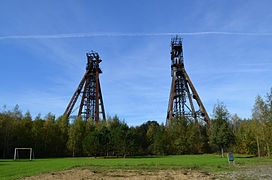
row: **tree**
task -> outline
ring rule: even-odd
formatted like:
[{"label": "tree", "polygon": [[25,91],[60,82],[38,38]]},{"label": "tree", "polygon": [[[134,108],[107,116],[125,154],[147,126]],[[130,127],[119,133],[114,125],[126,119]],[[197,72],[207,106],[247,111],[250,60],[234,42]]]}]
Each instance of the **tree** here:
[{"label": "tree", "polygon": [[202,146],[204,146],[204,142],[201,141],[205,139],[205,137],[206,133],[200,135],[201,126],[196,123],[192,123],[194,122],[191,120],[188,125],[187,128],[187,132],[186,132],[188,152],[186,153],[201,153],[202,151]]},{"label": "tree", "polygon": [[156,133],[159,131],[159,124],[156,122],[155,122],[151,124],[148,129],[146,133],[146,136],[149,147],[148,145],[148,153],[151,154],[149,153],[154,153],[154,146]]},{"label": "tree", "polygon": [[1,132],[0,130],[1,140],[1,144],[2,156],[3,158],[7,158],[9,156],[12,142],[12,139],[14,127],[13,125],[14,123],[14,118],[11,117],[9,113],[5,112],[0,114],[0,126]]},{"label": "tree", "polygon": [[31,132],[32,126],[32,118],[29,111],[27,111],[24,116],[20,118],[15,120],[14,125],[14,136],[16,138],[12,141],[15,141],[13,142],[16,147],[32,147],[32,136]]},{"label": "tree", "polygon": [[56,121],[58,141],[57,148],[56,146],[57,151],[57,155],[60,156],[65,156],[66,151],[66,146],[68,139],[69,124],[69,120],[67,116],[68,115],[63,115],[65,116],[60,116]]},{"label": "tree", "polygon": [[83,142],[82,144],[84,137],[85,139],[86,133],[85,135],[86,129],[86,121],[83,121],[81,117],[82,116],[80,116],[76,118],[73,123],[70,127],[69,129],[68,136],[67,148],[72,152],[72,156],[75,157],[77,154],[77,156],[82,155],[82,151],[83,147],[82,148]]},{"label": "tree", "polygon": [[254,134],[255,130],[255,127],[251,119],[243,119],[245,120],[241,120],[238,127],[236,133],[235,131],[236,142],[234,148],[237,153],[256,154],[257,150],[256,139]]},{"label": "tree", "polygon": [[173,118],[168,128],[169,137],[170,143],[170,153],[173,154],[184,154],[188,152],[188,147],[186,133],[187,135],[187,130],[189,123],[188,118],[184,117],[180,117],[182,118]]},{"label": "tree", "polygon": [[154,127],[155,131],[154,135],[153,133],[153,138],[152,153],[155,154],[159,155],[163,155],[167,154],[168,150],[167,148],[169,144],[168,134],[164,125],[165,124],[160,124],[162,125],[156,126]]},{"label": "tree", "polygon": [[266,116],[265,129],[265,133],[267,149],[267,155],[270,156],[271,154],[270,150],[272,147],[272,88],[271,88],[269,93],[267,93],[266,98],[267,109]]},{"label": "tree", "polygon": [[266,119],[265,115],[267,111],[267,107],[263,99],[258,95],[256,98],[254,106],[252,112],[252,122],[255,130],[254,133],[256,140],[257,147],[258,151],[258,157],[262,156],[261,155],[262,150],[261,150],[263,147],[263,143],[265,142],[264,131],[264,124],[266,120]]},{"label": "tree", "polygon": [[83,149],[85,153],[89,156],[95,156],[95,157],[99,155],[101,152],[101,150],[103,147],[101,140],[102,142],[102,135],[99,131],[95,130],[96,131],[92,131],[89,135],[84,138],[83,143]]},{"label": "tree", "polygon": [[233,142],[234,144],[234,135],[231,129],[228,120],[229,122],[230,115],[226,107],[222,102],[218,102],[218,104],[214,106],[213,114],[213,118],[211,132],[210,139],[211,143],[216,145],[217,146],[221,149],[221,157],[224,157],[224,148],[225,148],[229,147]]},{"label": "tree", "polygon": [[49,113],[45,116],[44,120],[45,120],[43,124],[43,130],[42,128],[43,134],[43,147],[47,157],[56,157],[57,155],[57,147],[59,143],[58,129],[55,122],[56,122],[55,117],[56,116],[51,113]]},{"label": "tree", "polygon": [[235,115],[231,116],[231,120],[233,132],[235,133],[237,130],[241,122],[241,118],[239,118],[237,114],[233,114]]},{"label": "tree", "polygon": [[44,157],[46,156],[46,152],[44,148],[43,147],[43,141],[44,137],[43,137],[45,133],[44,134],[43,128],[45,121],[41,119],[40,115],[39,113],[37,117],[36,115],[34,122],[33,120],[31,132],[33,141],[33,146],[35,153],[35,157]]}]

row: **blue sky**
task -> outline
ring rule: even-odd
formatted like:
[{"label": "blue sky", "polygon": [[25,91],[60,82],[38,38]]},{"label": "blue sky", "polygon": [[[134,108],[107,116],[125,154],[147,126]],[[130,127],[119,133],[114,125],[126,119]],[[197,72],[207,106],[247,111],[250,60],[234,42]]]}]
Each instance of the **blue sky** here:
[{"label": "blue sky", "polygon": [[103,60],[101,66],[103,73],[100,77],[106,114],[111,115],[115,114],[124,119],[130,125],[139,125],[148,120],[155,120],[160,123],[165,121],[171,81],[170,66],[170,40],[174,33],[183,33],[183,39],[185,66],[188,73],[210,115],[218,99],[225,103],[231,114],[237,113],[242,118],[250,117],[255,98],[258,94],[264,95],[270,90],[272,82],[272,20],[271,1],[259,0],[178,0],[158,1],[152,0],[116,0],[112,1],[100,0],[45,0],[0,0],[0,7],[0,105],[12,109],[17,103],[23,112],[29,110],[34,117],[39,113],[43,116],[50,112],[59,116],[63,113],[70,99],[84,74],[86,63],[86,51],[93,50],[98,52]]}]

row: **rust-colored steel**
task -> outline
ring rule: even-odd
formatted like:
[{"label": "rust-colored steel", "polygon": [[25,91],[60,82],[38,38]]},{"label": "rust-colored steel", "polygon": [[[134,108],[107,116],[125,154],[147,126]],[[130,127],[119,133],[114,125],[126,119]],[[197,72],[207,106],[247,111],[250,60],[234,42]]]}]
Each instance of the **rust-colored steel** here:
[{"label": "rust-colored steel", "polygon": [[[80,107],[78,112],[78,116],[81,116],[82,110],[84,103],[85,96],[86,96],[87,87],[85,84],[84,89],[81,100]],[[88,78],[86,81],[86,84],[90,83],[89,82]]]},{"label": "rust-colored steel", "polygon": [[[182,39],[177,36],[171,40],[171,60],[172,62],[171,67],[171,71],[172,81],[169,100],[167,115],[166,122],[166,126],[168,126],[173,118],[188,117],[194,119],[197,124],[198,119],[203,120],[207,123],[210,128],[211,122],[209,117],[203,104],[201,101],[199,96],[188,75],[185,70],[183,56]],[[193,100],[195,100],[195,104]]]},{"label": "rust-colored steel", "polygon": [[75,104],[82,89],[82,88],[84,85],[86,78],[86,76],[88,72],[87,70],[79,85],[73,96],[70,101],[65,111],[64,115],[68,115],[68,117],[69,117]]},{"label": "rust-colored steel", "polygon": [[100,89],[99,85],[98,72],[97,70],[96,73],[96,90],[95,91],[96,95],[95,110],[95,121],[98,122],[99,120],[99,87]]},{"label": "rust-colored steel", "polygon": [[100,103],[101,107],[101,112],[103,116],[103,120],[107,119],[106,118],[104,111],[105,113],[104,109],[103,102],[102,94],[100,86],[100,82],[98,79],[99,93],[100,97],[99,95],[100,99],[101,105]]},{"label": "rust-colored steel", "polygon": [[[69,103],[64,114],[65,115],[70,116],[78,98],[81,93],[82,95],[78,113],[78,116],[81,116],[83,120],[87,120],[91,119],[97,122],[100,120],[100,114],[102,114],[102,117],[104,121],[105,119],[105,115],[104,106],[102,98],[101,88],[99,80],[99,74],[102,73],[101,68],[100,70],[99,63],[103,61],[99,57],[98,53],[91,51],[92,52],[86,54],[87,56],[87,63],[86,72],[77,89]],[[101,111],[99,110],[101,107]]]},{"label": "rust-colored steel", "polygon": [[204,118],[204,120],[207,124],[208,123],[209,126],[211,126],[211,122],[209,117],[203,104],[202,101],[201,101],[199,96],[190,79],[188,75],[185,70],[184,68],[183,71],[186,77],[187,82],[188,82],[190,87],[192,90],[193,94],[193,98],[196,99],[198,106],[199,104],[201,116],[205,117]]}]

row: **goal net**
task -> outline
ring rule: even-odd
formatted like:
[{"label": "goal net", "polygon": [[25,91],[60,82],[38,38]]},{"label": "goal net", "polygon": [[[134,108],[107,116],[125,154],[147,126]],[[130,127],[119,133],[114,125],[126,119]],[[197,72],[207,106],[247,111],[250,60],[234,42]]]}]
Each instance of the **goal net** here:
[{"label": "goal net", "polygon": [[15,148],[14,155],[14,160],[19,159],[19,150],[29,150],[29,159],[32,160],[32,152],[33,154],[32,148]]}]

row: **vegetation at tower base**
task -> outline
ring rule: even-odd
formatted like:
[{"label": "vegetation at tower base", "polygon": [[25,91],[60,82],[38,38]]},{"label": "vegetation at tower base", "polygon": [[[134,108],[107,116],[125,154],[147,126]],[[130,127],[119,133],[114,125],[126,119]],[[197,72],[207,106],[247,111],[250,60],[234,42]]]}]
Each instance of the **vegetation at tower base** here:
[{"label": "vegetation at tower base", "polygon": [[212,125],[210,139],[212,144],[214,144],[220,148],[221,152],[221,157],[224,157],[224,148],[228,148],[231,144],[234,144],[234,135],[229,123],[230,115],[226,107],[222,102],[218,102],[217,106],[216,104],[213,111],[214,120],[212,121]]},{"label": "vegetation at tower base", "polygon": [[[50,112],[43,118],[39,115],[33,119],[29,112],[22,114],[17,105],[13,110],[3,109],[0,113],[0,158],[12,158],[15,147],[33,147],[35,158],[74,156],[95,156],[122,157],[146,155],[192,154],[221,152],[222,147],[224,151],[232,151],[236,153],[257,155],[262,156],[271,156],[272,144],[272,90],[264,97],[257,96],[252,113],[252,119],[241,119],[236,115],[230,116],[227,109],[221,102],[215,105],[213,117],[213,124],[210,130],[206,124],[198,124],[192,119],[183,117],[178,119],[174,117],[169,125],[159,124],[155,121],[148,121],[136,127],[129,127],[125,122],[120,120],[117,116],[109,117],[105,120],[97,123],[91,119],[83,120],[79,117],[74,121],[69,123],[68,118],[64,116],[57,118]],[[23,153],[19,157],[21,158],[25,157]]]}]

